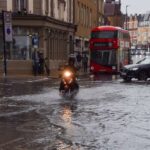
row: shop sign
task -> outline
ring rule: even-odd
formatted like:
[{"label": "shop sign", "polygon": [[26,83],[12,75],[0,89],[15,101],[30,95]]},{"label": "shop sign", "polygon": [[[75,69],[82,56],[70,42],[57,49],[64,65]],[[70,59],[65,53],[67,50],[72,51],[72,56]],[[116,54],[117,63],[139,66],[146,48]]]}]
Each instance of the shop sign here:
[{"label": "shop sign", "polygon": [[32,39],[32,44],[34,48],[38,48],[39,44],[39,37],[37,36],[33,36]]},{"label": "shop sign", "polygon": [[12,34],[12,17],[11,12],[4,11],[3,14],[4,29],[4,32],[5,42],[12,42],[13,41]]}]

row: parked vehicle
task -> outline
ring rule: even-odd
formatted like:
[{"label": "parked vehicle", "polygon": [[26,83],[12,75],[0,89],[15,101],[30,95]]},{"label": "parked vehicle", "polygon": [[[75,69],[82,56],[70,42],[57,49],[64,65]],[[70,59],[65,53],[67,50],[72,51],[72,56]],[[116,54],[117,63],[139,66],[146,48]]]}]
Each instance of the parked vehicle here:
[{"label": "parked vehicle", "polygon": [[144,80],[146,81],[149,77],[150,79],[150,57],[145,57],[145,58],[141,60],[135,64],[129,65],[125,65],[120,71],[120,75],[124,80],[125,81],[131,81],[133,77],[134,78],[135,78],[139,80]]}]

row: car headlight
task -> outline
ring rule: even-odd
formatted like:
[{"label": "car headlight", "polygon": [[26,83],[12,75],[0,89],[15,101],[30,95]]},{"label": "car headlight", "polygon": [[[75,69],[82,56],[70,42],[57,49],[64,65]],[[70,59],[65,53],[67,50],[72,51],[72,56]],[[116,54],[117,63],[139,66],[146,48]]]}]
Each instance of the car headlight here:
[{"label": "car headlight", "polygon": [[140,68],[132,68],[131,70],[135,71],[139,69]]},{"label": "car headlight", "polygon": [[116,70],[116,66],[112,66],[112,70]]},{"label": "car headlight", "polygon": [[94,70],[94,68],[95,67],[91,66],[91,70]]}]

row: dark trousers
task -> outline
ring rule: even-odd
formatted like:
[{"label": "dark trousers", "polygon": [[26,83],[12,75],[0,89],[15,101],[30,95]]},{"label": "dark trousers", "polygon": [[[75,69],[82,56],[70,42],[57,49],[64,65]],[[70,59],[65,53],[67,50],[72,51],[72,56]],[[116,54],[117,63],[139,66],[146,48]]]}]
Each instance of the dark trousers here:
[{"label": "dark trousers", "polygon": [[84,72],[87,72],[87,63],[83,63],[83,66]]},{"label": "dark trousers", "polygon": [[39,66],[38,62],[34,62],[33,65],[33,73],[35,77],[37,75],[39,70]]}]

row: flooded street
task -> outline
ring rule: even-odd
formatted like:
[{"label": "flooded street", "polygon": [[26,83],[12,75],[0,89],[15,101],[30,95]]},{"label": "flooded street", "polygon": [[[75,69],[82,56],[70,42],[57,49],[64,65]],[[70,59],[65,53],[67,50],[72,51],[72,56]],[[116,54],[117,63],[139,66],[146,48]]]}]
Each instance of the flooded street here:
[{"label": "flooded street", "polygon": [[58,89],[59,82],[56,80],[53,81],[49,79],[38,82],[17,82],[3,85],[3,87],[1,82],[0,119],[0,150],[64,150],[107,150],[111,149],[116,150],[132,150],[134,149],[139,150],[143,149],[148,150],[150,149],[149,138],[150,140],[150,103],[149,99],[150,95],[149,91],[150,85],[150,81],[145,82],[141,82],[134,80],[130,83],[124,83],[121,79],[103,75],[104,76],[99,76],[92,81],[88,77],[79,79],[80,90],[77,96],[70,100],[64,99],[59,96]]}]

